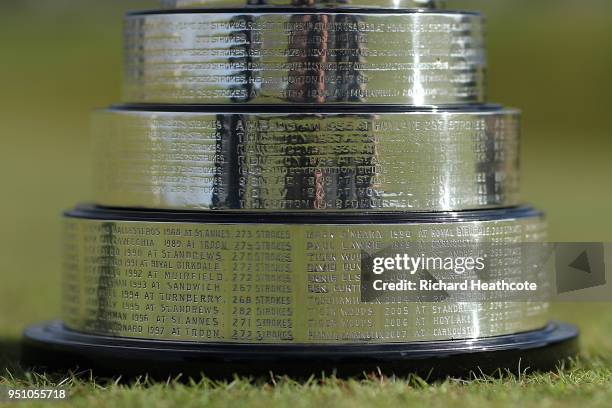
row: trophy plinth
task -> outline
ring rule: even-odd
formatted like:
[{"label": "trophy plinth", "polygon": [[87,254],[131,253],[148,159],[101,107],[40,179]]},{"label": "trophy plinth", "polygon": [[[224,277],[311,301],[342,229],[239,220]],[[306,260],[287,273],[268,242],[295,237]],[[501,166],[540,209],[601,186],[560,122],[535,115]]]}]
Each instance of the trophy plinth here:
[{"label": "trophy plinth", "polygon": [[525,370],[555,370],[559,361],[565,361],[578,353],[578,330],[573,326],[554,322],[542,329],[525,333],[483,339],[408,343],[404,344],[321,346],[236,345],[220,344],[203,345],[183,342],[149,341],[88,335],[65,329],[60,321],[32,327],[25,332],[28,363],[44,367],[72,369],[76,367],[89,368],[102,375],[115,375],[119,373],[131,377],[146,375],[162,379],[178,375],[198,377],[203,374],[215,378],[233,379],[237,375],[269,377],[270,373],[308,379],[317,373],[334,373],[339,377],[360,377],[367,373],[394,373],[398,376],[416,374],[428,380],[442,379],[448,376],[465,377],[478,373],[525,375]]}]

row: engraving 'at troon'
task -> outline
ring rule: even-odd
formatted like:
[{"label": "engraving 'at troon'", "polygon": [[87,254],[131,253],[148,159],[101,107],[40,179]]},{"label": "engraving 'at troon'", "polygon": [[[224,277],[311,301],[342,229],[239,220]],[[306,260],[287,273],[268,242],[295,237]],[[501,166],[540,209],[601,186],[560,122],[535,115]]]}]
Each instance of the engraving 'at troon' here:
[{"label": "engraving 'at troon'", "polygon": [[484,90],[486,61],[483,40],[482,17],[478,14],[433,12],[381,14],[326,12],[313,14],[268,12],[231,14],[203,12],[191,13],[149,14],[132,14],[126,18],[125,50],[124,101],[129,103],[270,104],[294,103],[309,104],[335,103],[350,104],[358,103],[423,105],[484,102]]},{"label": "engraving 'at troon'", "polygon": [[183,209],[280,211],[443,211],[515,206],[519,199],[519,134],[518,111],[493,109],[488,111],[471,111],[358,114],[285,114],[247,113],[225,114],[111,110],[98,112],[94,121],[95,181],[95,199],[98,204],[115,207]]}]

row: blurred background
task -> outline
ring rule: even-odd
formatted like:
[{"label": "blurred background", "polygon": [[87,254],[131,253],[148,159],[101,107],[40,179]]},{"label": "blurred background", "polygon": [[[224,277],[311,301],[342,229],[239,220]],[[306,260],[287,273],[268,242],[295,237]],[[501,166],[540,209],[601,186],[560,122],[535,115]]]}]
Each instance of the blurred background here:
[{"label": "blurred background", "polygon": [[[128,10],[155,7],[156,1],[126,0],[0,0],[0,225],[3,231],[0,235],[0,358],[2,342],[15,342],[26,324],[59,316],[60,213],[79,202],[89,201],[92,194],[90,183],[89,119],[91,110],[120,101],[122,14]],[[612,241],[612,101],[612,2],[608,0],[449,0],[449,7],[483,11],[488,18],[489,80],[489,100],[523,109],[523,198],[548,213],[552,241]],[[607,305],[580,304],[559,306],[555,310],[556,315],[582,325],[587,350],[612,351],[612,309]]]}]

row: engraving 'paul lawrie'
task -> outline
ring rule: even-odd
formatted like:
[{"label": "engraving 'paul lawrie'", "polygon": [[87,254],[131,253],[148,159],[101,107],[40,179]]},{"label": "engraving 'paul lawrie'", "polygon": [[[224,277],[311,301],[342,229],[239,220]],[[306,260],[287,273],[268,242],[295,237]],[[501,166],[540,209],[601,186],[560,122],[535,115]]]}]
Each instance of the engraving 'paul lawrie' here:
[{"label": "engraving 'paul lawrie'", "polygon": [[446,2],[442,0],[161,0],[162,7],[170,9],[177,8],[224,8],[237,7],[241,8],[246,7],[292,7],[315,8],[357,8],[368,9],[377,8],[386,9],[443,8]]},{"label": "engraving 'paul lawrie'", "polygon": [[95,199],[98,204],[117,207],[214,210],[299,211],[450,211],[515,206],[519,199],[519,115],[517,111],[491,107],[487,109],[440,112],[428,111],[400,113],[356,114],[342,113],[304,114],[172,112],[111,109],[97,113],[94,120],[95,182]]},{"label": "engraving 'paul lawrie'", "polygon": [[127,16],[125,34],[125,64],[124,101],[131,103],[231,104],[236,103],[267,104],[297,103],[308,104],[387,104],[434,105],[483,102],[486,64],[482,18],[479,14],[435,11],[397,11],[392,14],[347,12],[275,12],[267,10],[261,12],[217,13],[202,10],[197,12],[159,13],[137,13]]}]

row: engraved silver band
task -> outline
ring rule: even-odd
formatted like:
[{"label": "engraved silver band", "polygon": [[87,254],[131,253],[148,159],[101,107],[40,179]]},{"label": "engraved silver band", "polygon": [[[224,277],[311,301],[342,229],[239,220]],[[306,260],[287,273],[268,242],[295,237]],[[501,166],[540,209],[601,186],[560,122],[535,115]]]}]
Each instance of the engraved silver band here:
[{"label": "engraved silver band", "polygon": [[93,120],[94,179],[95,203],[105,206],[139,208],[215,210],[340,212],[451,211],[516,206],[519,202],[519,112],[491,107],[491,109],[370,113],[321,113],[295,114],[243,112],[230,113],[159,111],[113,109],[97,112]]},{"label": "engraved silver band", "polygon": [[242,8],[251,7],[291,7],[314,8],[359,8],[366,9],[370,8],[393,9],[418,9],[443,8],[447,2],[440,0],[161,0],[161,6],[168,9],[185,8],[231,8],[238,7]]},{"label": "engraved silver band", "polygon": [[254,104],[405,104],[419,106],[474,103],[484,103],[486,61],[484,45],[482,16],[472,13],[427,11],[421,12],[397,11],[393,13],[321,12],[263,12],[219,13],[199,11],[166,13],[160,12],[130,14],[126,19],[125,45],[124,103],[211,104],[249,103]]},{"label": "engraved silver band", "polygon": [[544,327],[547,321],[547,304],[543,302],[406,302],[364,303],[360,297],[360,272],[363,252],[387,248],[400,249],[413,242],[429,242],[452,248],[465,240],[493,244],[496,277],[531,273],[528,269],[515,271],[513,251],[505,251],[505,246],[518,242],[541,242],[545,240],[545,223],[539,214],[529,209],[442,214],[391,220],[387,217],[367,221],[331,219],[317,223],[304,223],[303,217],[263,220],[257,216],[229,221],[227,217],[203,217],[197,213],[114,212],[96,209],[80,209],[68,214],[65,221],[63,318],[67,328],[91,334],[148,339],[224,343],[313,344],[399,343],[419,341],[481,338],[522,332]]}]

